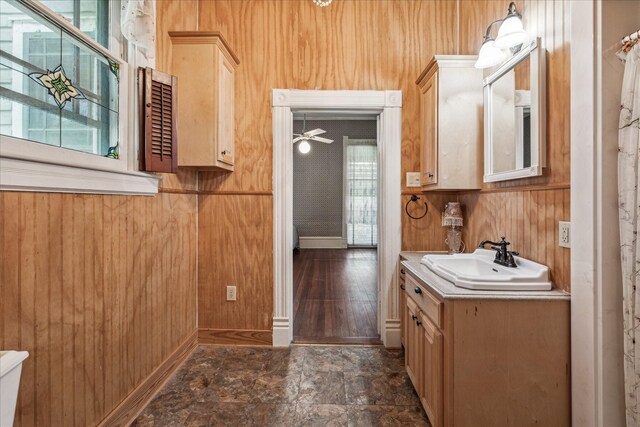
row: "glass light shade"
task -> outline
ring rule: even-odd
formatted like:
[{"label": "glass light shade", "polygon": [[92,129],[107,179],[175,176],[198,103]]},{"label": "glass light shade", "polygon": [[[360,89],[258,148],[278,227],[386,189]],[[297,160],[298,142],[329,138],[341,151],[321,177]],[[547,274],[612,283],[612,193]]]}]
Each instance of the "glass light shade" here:
[{"label": "glass light shade", "polygon": [[510,48],[522,44],[527,40],[528,36],[525,30],[524,31],[522,20],[517,15],[513,15],[506,18],[501,25],[494,43],[495,47],[502,49]]},{"label": "glass light shade", "polygon": [[481,48],[476,62],[475,67],[480,69],[492,67],[501,63],[506,60],[508,56],[506,52],[496,47],[493,40],[488,40],[483,43]]},{"label": "glass light shade", "polygon": [[300,152],[300,153],[305,154],[309,152],[310,150],[310,144],[305,140],[300,142],[298,147]]},{"label": "glass light shade", "polygon": [[460,203],[456,202],[449,202],[446,206],[445,210],[442,217],[442,226],[463,226],[463,216],[461,207]]},{"label": "glass light shade", "polygon": [[465,244],[462,240],[462,232],[457,229],[449,229],[447,232],[447,237],[444,242],[449,246],[449,253],[451,254],[460,253],[464,252],[465,248]]}]

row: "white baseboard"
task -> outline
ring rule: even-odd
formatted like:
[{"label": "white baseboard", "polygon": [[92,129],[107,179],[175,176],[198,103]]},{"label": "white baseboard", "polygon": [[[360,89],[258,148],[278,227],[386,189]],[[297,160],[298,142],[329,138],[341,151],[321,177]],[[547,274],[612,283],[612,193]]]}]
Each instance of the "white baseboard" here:
[{"label": "white baseboard", "polygon": [[386,348],[401,348],[401,338],[400,319],[386,319],[386,325],[385,332],[382,338],[383,343]]},{"label": "white baseboard", "polygon": [[301,249],[347,249],[347,242],[345,238],[339,237],[300,237],[299,240]]},{"label": "white baseboard", "polygon": [[288,318],[277,318],[273,317],[273,336],[272,343],[273,347],[290,347],[292,340],[292,328],[290,328],[290,323]]}]

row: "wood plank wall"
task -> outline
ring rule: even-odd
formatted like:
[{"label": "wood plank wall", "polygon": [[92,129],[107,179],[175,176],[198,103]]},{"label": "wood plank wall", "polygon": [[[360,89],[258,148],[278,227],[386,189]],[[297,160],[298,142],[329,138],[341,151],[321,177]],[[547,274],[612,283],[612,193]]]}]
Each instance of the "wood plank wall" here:
[{"label": "wood plank wall", "polygon": [[0,348],[30,351],[23,368],[16,426],[94,426],[111,411],[196,330],[196,203],[194,195],[162,194],[155,197],[111,196],[2,192],[0,198]]},{"label": "wood plank wall", "polygon": [[[234,174],[183,172],[163,177],[163,193],[154,198],[20,193],[0,193],[1,302],[0,347],[24,349],[32,353],[24,369],[17,425],[91,425],[103,418],[195,330],[196,250],[199,246],[199,320],[201,328],[269,330],[272,306],[271,88],[330,89],[400,89],[404,92],[402,162],[402,173],[419,170],[418,93],[413,81],[434,53],[477,53],[486,23],[505,13],[507,1],[337,1],[328,8],[318,8],[307,0],[279,2],[164,0],[158,2],[158,68],[167,72],[170,52],[166,32],[170,30],[221,30],[241,58],[236,89],[237,168]],[[444,249],[444,232],[439,224],[439,212],[447,201],[458,198],[467,208],[465,238],[471,247],[482,238],[507,234],[524,255],[551,265],[554,279],[560,288],[569,289],[569,250],[557,248],[557,220],[569,218],[569,74],[568,3],[530,0],[518,5],[524,8],[527,28],[539,32],[548,51],[548,172],[541,178],[492,185],[477,193],[423,195],[431,210],[425,219],[416,222],[403,215],[403,250]],[[223,291],[226,284],[238,285],[238,301],[226,304]],[[412,190],[403,187],[403,207]]]},{"label": "wood plank wall", "polygon": [[[570,249],[558,247],[558,221],[570,221],[570,104],[569,59],[570,55],[569,24],[570,2],[537,0],[518,1],[518,7],[522,10],[526,30],[543,38],[542,45],[547,49],[547,100],[546,111],[547,167],[541,177],[487,184],[481,192],[461,194],[458,199],[465,207],[467,220],[463,231],[465,240],[472,249],[480,240],[497,238],[504,235],[512,242],[512,249],[520,252],[523,256],[548,265],[551,269],[552,279],[556,288],[570,291]],[[465,7],[476,6],[476,2],[461,2]]]},{"label": "wood plank wall", "polygon": [[[28,350],[30,354],[23,368],[15,426],[94,426],[113,410],[196,332],[197,195],[191,193],[197,189],[197,172],[182,171],[177,175],[163,175],[161,186],[164,192],[155,197],[111,196],[0,192],[0,349]],[[174,29],[196,29],[197,1],[158,1],[158,68],[166,71],[168,45],[164,33]]]},{"label": "wood plank wall", "polygon": [[[210,236],[224,236],[214,239],[202,239],[199,252],[199,312],[200,328],[269,329],[272,306],[272,252],[271,245],[272,133],[270,94],[272,88],[374,90],[401,89],[404,97],[402,143],[402,209],[414,190],[404,187],[405,172],[419,170],[418,93],[414,80],[434,54],[475,54],[479,50],[486,24],[506,14],[508,2],[488,0],[460,1],[370,1],[340,0],[323,9],[306,0],[275,2],[221,0],[199,2],[198,29],[221,31],[241,59],[236,78],[236,172],[231,174],[210,172],[200,173],[200,191],[217,193],[209,203],[201,197],[199,228]],[[493,237],[504,229],[507,234],[524,224],[524,213],[515,211],[492,229],[485,226],[495,216],[494,199],[519,200],[540,190],[546,190],[540,212],[530,212],[530,217],[554,215],[539,231],[545,234],[535,246],[512,238],[516,249],[522,248],[523,256],[551,264],[558,287],[569,289],[568,250],[552,246],[557,220],[568,218],[569,149],[568,6],[565,1],[530,1],[517,3],[524,10],[526,26],[543,36],[548,53],[548,131],[550,167],[543,178],[487,186],[486,191],[509,190],[501,196],[486,192],[462,194],[420,194],[431,210],[425,219],[415,221],[403,214],[403,250],[445,250],[444,231],[440,224],[440,213],[447,201],[458,200],[473,207],[473,217],[468,216],[464,236],[470,248],[476,245],[479,236]],[[238,301],[232,304],[219,299],[231,281],[238,286]],[[228,222],[216,216],[223,212],[233,217],[235,222],[246,226],[227,231]],[[228,312],[251,313],[265,311],[250,321]],[[522,192],[510,191],[514,185],[537,185]],[[260,251],[266,255],[249,260],[245,254]],[[543,198],[535,195],[530,206],[538,206]],[[221,274],[223,253],[225,267],[235,272]],[[560,183],[565,185],[560,190],[546,189]],[[562,200],[562,210],[555,206],[556,200]],[[226,246],[229,241],[242,241],[231,247]],[[556,265],[567,267],[557,272]],[[553,195],[546,206],[549,191]],[[409,207],[418,214],[418,206]],[[251,297],[257,293],[263,300]]]}]

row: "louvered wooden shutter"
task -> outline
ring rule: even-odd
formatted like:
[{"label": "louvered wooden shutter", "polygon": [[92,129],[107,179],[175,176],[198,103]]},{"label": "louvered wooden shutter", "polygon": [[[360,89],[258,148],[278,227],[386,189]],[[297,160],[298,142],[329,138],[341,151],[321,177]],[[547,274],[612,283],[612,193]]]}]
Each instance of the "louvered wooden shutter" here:
[{"label": "louvered wooden shutter", "polygon": [[141,136],[144,140],[143,156],[141,154],[141,169],[152,172],[177,173],[177,110],[177,78],[150,68],[145,68],[139,73],[143,90],[144,108],[140,108],[144,113],[144,131]]}]

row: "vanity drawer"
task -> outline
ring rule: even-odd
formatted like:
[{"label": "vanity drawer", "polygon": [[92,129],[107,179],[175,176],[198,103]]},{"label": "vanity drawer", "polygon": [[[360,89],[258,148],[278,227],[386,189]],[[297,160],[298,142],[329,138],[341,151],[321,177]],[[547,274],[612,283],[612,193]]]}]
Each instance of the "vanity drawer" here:
[{"label": "vanity drawer", "polygon": [[406,285],[405,286],[408,297],[414,300],[418,306],[438,328],[442,329],[443,325],[443,303],[434,296],[427,290],[415,279],[409,274],[407,274],[405,280]]},{"label": "vanity drawer", "polygon": [[399,269],[399,277],[400,281],[404,283],[406,279],[406,272],[404,268],[400,262]]}]

